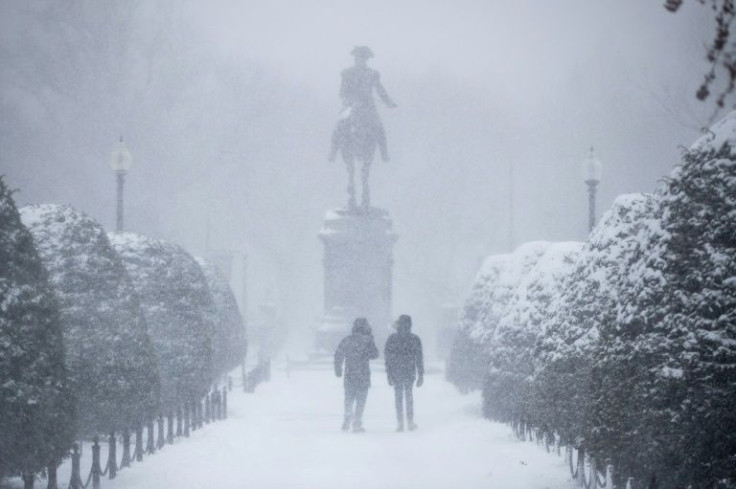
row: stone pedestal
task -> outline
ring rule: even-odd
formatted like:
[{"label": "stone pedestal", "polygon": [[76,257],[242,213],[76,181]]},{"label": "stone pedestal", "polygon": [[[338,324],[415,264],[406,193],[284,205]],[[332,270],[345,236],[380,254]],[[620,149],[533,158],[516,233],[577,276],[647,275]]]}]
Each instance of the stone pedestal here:
[{"label": "stone pedestal", "polygon": [[327,212],[323,228],[318,235],[324,245],[324,319],[317,332],[316,345],[319,350],[332,352],[341,338],[348,334],[355,318],[366,317],[372,326],[377,345],[381,349],[389,333],[392,320],[392,292],[393,246],[397,238],[387,211],[376,208],[358,211],[332,210]]}]

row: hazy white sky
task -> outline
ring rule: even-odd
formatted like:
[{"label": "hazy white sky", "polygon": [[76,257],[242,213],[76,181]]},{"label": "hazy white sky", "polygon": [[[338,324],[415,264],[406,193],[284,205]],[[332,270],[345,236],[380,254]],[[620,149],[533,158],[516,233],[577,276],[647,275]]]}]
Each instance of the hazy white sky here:
[{"label": "hazy white sky", "polygon": [[19,203],[69,203],[111,227],[114,222],[114,181],[106,162],[111,145],[123,132],[136,160],[127,180],[126,220],[129,229],[180,243],[196,254],[204,252],[207,221],[213,246],[241,249],[249,254],[249,291],[254,308],[269,294],[279,296],[287,322],[309,321],[321,311],[321,246],[316,238],[325,210],[346,202],[344,165],[325,161],[338,104],[339,72],[353,62],[348,52],[357,44],[368,44],[377,56],[371,61],[399,108],[382,112],[393,162],[375,164],[372,179],[374,203],[391,211],[400,238],[396,250],[396,313],[412,312],[427,324],[433,320],[437,303],[462,300],[482,256],[509,250],[509,198],[514,202],[513,244],[531,240],[580,240],[585,238],[587,202],[579,166],[593,144],[604,166],[598,206],[603,212],[620,193],[651,191],[679,159],[679,145],[690,145],[712,110],[693,99],[706,68],[703,58],[711,27],[708,8],[687,1],[676,16],[664,10],[661,0],[343,1],[159,1],[120,4],[78,1],[75,9],[53,11],[46,0],[10,1],[1,5],[0,61],[10,68],[1,73],[0,170],[20,192]]}]

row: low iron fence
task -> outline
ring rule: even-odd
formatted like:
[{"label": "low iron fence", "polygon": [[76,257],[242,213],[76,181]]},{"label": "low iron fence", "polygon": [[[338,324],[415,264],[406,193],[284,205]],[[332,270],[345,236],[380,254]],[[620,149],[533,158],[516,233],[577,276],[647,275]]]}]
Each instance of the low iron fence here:
[{"label": "low iron fence", "polygon": [[[102,445],[99,436],[95,436],[91,443],[92,460],[88,471],[82,471],[82,448],[78,442],[73,445],[70,452],[71,472],[68,489],[100,489],[103,478],[115,479],[118,473],[142,461],[145,455],[151,455],[162,449],[168,444],[173,444],[175,439],[181,437],[188,438],[191,432],[198,430],[211,423],[226,419],[228,415],[228,393],[234,386],[230,377],[223,388],[216,388],[199,400],[187,403],[166,415],[160,415],[146,424],[137,426],[134,430],[127,429],[120,432],[110,432],[107,438],[107,461],[102,465]],[[262,382],[270,380],[270,360],[262,360],[243,376],[243,385],[246,392],[254,392],[256,386]],[[49,465],[46,470],[47,489],[59,489],[57,473],[58,465]],[[21,475],[25,489],[33,489],[38,475],[25,473]],[[118,456],[118,447],[122,453]]]},{"label": "low iron fence", "polygon": [[[565,457],[571,476],[578,486],[587,489],[656,489],[656,484],[651,482],[643,484],[632,477],[627,478],[624,486],[614,484],[614,467],[609,461],[601,461],[590,455],[581,447],[575,447],[571,445],[565,445]],[[539,429],[523,422],[511,422],[510,424],[518,440],[535,442],[539,445],[543,445],[548,453],[554,452],[561,457],[561,438]]]},{"label": "low iron fence", "polygon": [[253,393],[259,384],[266,381],[270,381],[271,375],[271,364],[270,359],[265,359],[260,361],[255,367],[246,373],[244,373],[243,383],[244,391],[248,393]]}]

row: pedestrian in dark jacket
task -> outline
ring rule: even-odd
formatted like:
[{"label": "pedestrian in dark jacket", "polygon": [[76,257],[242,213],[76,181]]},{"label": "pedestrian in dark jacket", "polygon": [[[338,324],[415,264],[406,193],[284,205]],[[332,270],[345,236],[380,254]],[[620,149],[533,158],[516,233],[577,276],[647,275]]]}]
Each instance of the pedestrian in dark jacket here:
[{"label": "pedestrian in dark jacket", "polygon": [[369,323],[365,318],[357,318],[354,322],[351,334],[342,340],[338,346],[334,356],[334,369],[337,377],[343,376],[343,363],[344,365],[344,382],[345,396],[344,403],[345,411],[342,431],[348,430],[352,422],[353,432],[363,432],[362,417],[366,401],[368,390],[370,386],[370,371],[369,360],[378,358],[379,353],[374,341]]},{"label": "pedestrian in dark jacket", "polygon": [[412,322],[410,315],[401,315],[397,322],[397,332],[390,335],[386,342],[384,356],[389,385],[394,386],[396,412],[398,423],[397,431],[404,431],[404,403],[406,408],[406,419],[408,429],[414,431],[418,426],[414,423],[413,400],[413,385],[416,379],[417,388],[423,384],[424,371],[422,345],[419,337],[411,332]]}]

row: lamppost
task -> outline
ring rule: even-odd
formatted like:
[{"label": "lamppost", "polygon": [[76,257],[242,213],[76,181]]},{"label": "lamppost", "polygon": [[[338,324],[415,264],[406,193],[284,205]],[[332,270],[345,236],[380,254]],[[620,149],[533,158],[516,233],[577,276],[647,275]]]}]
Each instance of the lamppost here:
[{"label": "lamppost", "polygon": [[583,163],[583,176],[588,187],[589,207],[589,231],[592,231],[596,223],[596,203],[597,185],[599,184],[601,176],[602,164],[595,155],[593,147],[592,146],[588,157]]},{"label": "lamppost", "polygon": [[132,160],[132,156],[125,145],[121,136],[119,141],[113,147],[111,154],[110,161],[111,167],[116,174],[117,186],[117,210],[116,231],[119,232],[123,231],[123,197],[124,179],[127,172],[130,168]]}]

